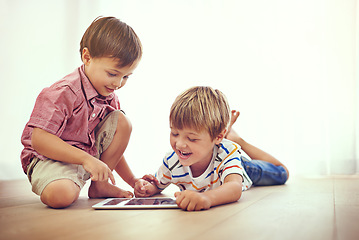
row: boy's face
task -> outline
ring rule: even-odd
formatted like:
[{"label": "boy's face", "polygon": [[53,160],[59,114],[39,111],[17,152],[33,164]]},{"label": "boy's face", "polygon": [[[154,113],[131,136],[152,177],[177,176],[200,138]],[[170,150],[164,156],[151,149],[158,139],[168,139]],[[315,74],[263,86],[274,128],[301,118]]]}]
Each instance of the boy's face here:
[{"label": "boy's face", "polygon": [[108,96],[116,90],[123,87],[126,83],[128,78],[133,72],[137,66],[139,62],[136,62],[130,66],[123,67],[119,68],[117,59],[106,57],[96,58],[92,58],[88,51],[85,47],[83,54],[83,61],[85,65],[85,74],[89,79],[93,86],[100,95],[104,96]]},{"label": "boy's face", "polygon": [[213,140],[211,138],[207,131],[203,131],[199,132],[189,128],[179,129],[171,126],[171,130],[170,141],[171,146],[177,155],[181,164],[184,166],[191,166],[192,170],[201,171],[205,171],[208,165],[212,158],[213,154],[213,150],[214,146],[222,141],[223,137],[221,134]]}]

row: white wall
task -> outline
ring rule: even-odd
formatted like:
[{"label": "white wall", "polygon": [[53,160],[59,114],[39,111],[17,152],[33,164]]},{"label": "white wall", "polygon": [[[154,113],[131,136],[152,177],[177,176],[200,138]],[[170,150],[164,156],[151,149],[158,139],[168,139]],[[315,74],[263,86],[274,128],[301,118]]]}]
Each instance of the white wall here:
[{"label": "white wall", "polygon": [[204,1],[189,0],[181,1],[126,1],[84,0],[80,1],[10,0],[0,0],[0,87],[1,138],[0,179],[26,178],[22,172],[19,157],[22,147],[20,140],[22,131],[30,115],[37,94],[45,87],[69,73],[81,64],[78,48],[82,35],[91,22],[98,16],[116,16],[132,26],[142,40],[144,51],[142,62],[125,87],[117,92],[123,108],[133,122],[133,134],[125,156],[134,172],[139,175],[155,171],[169,145],[168,113],[171,103],[180,92],[194,85],[210,85],[223,91],[229,99],[231,107],[242,112],[235,129],[248,141],[272,154],[285,163],[294,174],[308,174],[355,173],[358,162],[356,153],[357,145],[355,132],[358,109],[357,84],[355,75],[356,53],[356,0],[312,0]]}]

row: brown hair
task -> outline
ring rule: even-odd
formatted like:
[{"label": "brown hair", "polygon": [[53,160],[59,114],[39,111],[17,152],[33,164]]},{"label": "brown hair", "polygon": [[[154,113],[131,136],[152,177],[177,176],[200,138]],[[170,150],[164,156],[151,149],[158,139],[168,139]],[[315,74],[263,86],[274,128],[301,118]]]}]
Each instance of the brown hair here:
[{"label": "brown hair", "polygon": [[142,46],[140,40],[132,28],[125,23],[114,17],[100,17],[95,19],[87,29],[82,38],[80,44],[80,52],[81,56],[84,48],[88,48],[89,51],[92,58],[108,57],[119,59],[119,67],[131,65],[137,60],[141,59],[142,55]]},{"label": "brown hair", "polygon": [[192,87],[181,94],[177,97],[172,105],[170,112],[170,120],[171,126],[179,129],[188,128],[192,128],[198,131],[207,130],[213,140],[227,127],[230,119],[230,109],[226,97],[221,91],[205,86],[200,86],[198,87]]}]

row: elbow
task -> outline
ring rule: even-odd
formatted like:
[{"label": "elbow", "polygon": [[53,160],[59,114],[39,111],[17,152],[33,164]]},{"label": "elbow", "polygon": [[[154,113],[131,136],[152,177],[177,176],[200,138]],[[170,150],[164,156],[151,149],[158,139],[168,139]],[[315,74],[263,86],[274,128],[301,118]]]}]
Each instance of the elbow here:
[{"label": "elbow", "polygon": [[234,189],[236,189],[233,191],[233,195],[232,195],[234,203],[236,201],[237,201],[241,198],[242,194],[242,184],[238,183],[236,183],[236,185]]},{"label": "elbow", "polygon": [[228,200],[232,202],[238,201],[241,198],[242,194],[242,183],[243,179],[241,175],[235,174],[231,174],[225,177],[224,183],[222,186],[226,185]]}]

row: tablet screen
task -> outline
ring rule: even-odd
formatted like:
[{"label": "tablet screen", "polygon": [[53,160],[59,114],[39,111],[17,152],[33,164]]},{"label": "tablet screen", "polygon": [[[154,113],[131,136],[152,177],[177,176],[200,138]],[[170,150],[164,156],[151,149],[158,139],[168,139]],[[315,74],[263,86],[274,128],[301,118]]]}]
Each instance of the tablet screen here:
[{"label": "tablet screen", "polygon": [[149,198],[145,199],[139,198],[136,198],[132,199],[124,205],[172,205],[176,204],[176,201],[174,199],[168,198]]},{"label": "tablet screen", "polygon": [[156,198],[110,198],[102,201],[92,206],[95,209],[134,209],[139,208],[137,209],[146,208],[178,208],[175,198],[165,197],[160,197]]}]

